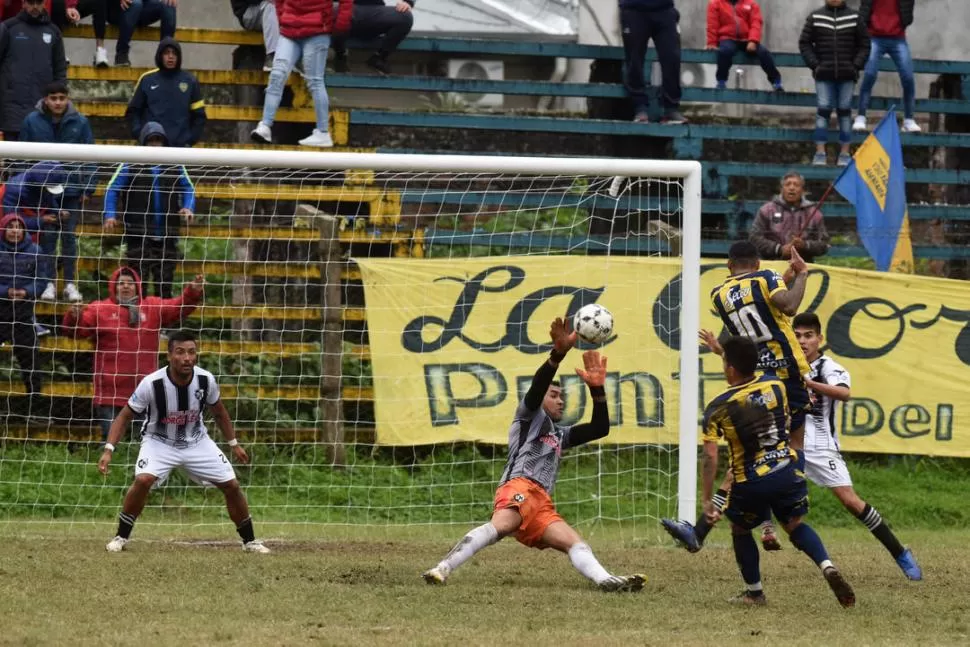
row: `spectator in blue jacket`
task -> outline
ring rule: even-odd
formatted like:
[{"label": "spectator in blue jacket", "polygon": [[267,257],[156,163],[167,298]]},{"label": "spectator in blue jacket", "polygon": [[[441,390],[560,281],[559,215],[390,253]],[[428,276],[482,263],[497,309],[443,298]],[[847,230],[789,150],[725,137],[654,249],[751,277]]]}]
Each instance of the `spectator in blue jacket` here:
[{"label": "spectator in blue jacket", "polygon": [[681,63],[681,47],[679,21],[680,15],[674,4],[674,0],[619,0],[620,16],[625,57],[625,86],[634,106],[636,122],[649,122],[648,114],[649,102],[647,92],[649,82],[645,76],[644,63],[649,42],[653,39],[661,69],[662,79],[662,101],[664,112],[661,123],[682,124],[687,121],[680,111],[681,93],[680,69]]},{"label": "spectator in blue jacket", "polygon": [[0,219],[0,342],[12,343],[14,355],[20,365],[23,384],[29,397],[27,415],[38,415],[42,413],[39,398],[42,386],[42,375],[36,330],[34,324],[34,309],[37,295],[48,280],[50,269],[49,259],[32,240],[21,217],[15,214],[9,214]]},{"label": "spectator in blue jacket", "polygon": [[173,38],[165,38],[159,44],[155,59],[157,70],[141,75],[125,114],[133,137],[139,140],[143,127],[149,122],[156,122],[162,125],[167,136],[169,146],[178,147],[192,146],[202,139],[206,120],[205,104],[201,92],[201,87],[195,76],[182,69],[182,52],[179,43]]},{"label": "spectator in blue jacket", "polygon": [[[105,198],[104,228],[107,233],[114,233],[118,227],[119,209],[124,223],[124,241],[127,247],[125,265],[135,270],[144,282],[144,296],[148,295],[147,285],[152,278],[155,284],[155,295],[171,299],[174,270],[181,256],[177,246],[180,236],[180,216],[189,225],[194,219],[195,197],[194,186],[183,166],[165,166],[138,164],[120,164],[107,187]],[[148,122],[143,128],[138,142],[145,146],[167,146],[168,142],[164,128],[156,122]]]},{"label": "spectator in blue jacket", "polygon": [[[64,284],[63,297],[70,302],[81,302],[83,298],[76,284],[76,272],[78,249],[75,231],[83,201],[94,192],[93,165],[78,163],[65,163],[67,176],[60,211],[68,213],[67,218],[58,218],[50,230],[40,241],[41,247],[52,259],[56,258],[56,248],[59,237],[61,246],[61,255],[57,262],[62,267]],[[38,102],[35,110],[27,116],[20,131],[20,141],[49,143],[94,144],[93,133],[86,117],[80,113],[70,101],[67,84],[62,81],[55,81],[47,86],[45,97]],[[45,294],[54,289],[53,282],[45,290]]]}]

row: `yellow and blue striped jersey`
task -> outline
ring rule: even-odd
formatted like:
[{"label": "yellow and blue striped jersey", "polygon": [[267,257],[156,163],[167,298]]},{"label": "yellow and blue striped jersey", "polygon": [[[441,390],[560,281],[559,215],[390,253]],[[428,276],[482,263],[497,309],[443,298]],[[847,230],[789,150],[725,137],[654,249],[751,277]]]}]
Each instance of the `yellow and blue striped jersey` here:
[{"label": "yellow and blue striped jersey", "polygon": [[789,408],[784,384],[777,377],[765,375],[740,385],[729,388],[711,401],[705,411],[703,425],[703,438],[705,442],[714,442],[722,438],[728,442],[731,468],[736,483],[750,481],[765,476],[796,459],[796,454],[790,447],[788,441]]},{"label": "yellow and blue striped jersey", "polygon": [[781,276],[773,270],[761,270],[729,277],[711,293],[712,302],[726,329],[734,336],[747,337],[758,344],[759,356],[758,369],[784,380],[807,375],[811,372],[809,364],[797,341],[789,318],[771,302],[771,297],[780,291],[787,289]]}]

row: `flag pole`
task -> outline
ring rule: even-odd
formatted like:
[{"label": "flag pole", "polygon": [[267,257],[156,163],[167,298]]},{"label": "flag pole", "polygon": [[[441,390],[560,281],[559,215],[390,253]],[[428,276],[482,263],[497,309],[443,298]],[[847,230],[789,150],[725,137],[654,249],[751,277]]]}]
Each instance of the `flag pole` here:
[{"label": "flag pole", "polygon": [[798,234],[797,238],[801,238],[807,229],[814,221],[819,210],[833,190],[835,186],[835,182],[831,182],[819,200],[815,205],[812,212],[807,220],[803,224]]}]

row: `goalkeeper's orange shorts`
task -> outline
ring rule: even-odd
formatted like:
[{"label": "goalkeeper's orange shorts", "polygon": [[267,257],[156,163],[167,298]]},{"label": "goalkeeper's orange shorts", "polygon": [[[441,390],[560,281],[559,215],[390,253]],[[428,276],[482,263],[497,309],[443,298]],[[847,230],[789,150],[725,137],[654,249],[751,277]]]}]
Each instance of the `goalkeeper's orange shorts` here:
[{"label": "goalkeeper's orange shorts", "polygon": [[518,510],[522,520],[515,537],[523,545],[542,549],[547,547],[542,543],[542,536],[549,525],[558,521],[564,521],[556,511],[554,504],[546,490],[529,478],[519,477],[509,481],[498,488],[495,495],[493,512],[509,508]]}]

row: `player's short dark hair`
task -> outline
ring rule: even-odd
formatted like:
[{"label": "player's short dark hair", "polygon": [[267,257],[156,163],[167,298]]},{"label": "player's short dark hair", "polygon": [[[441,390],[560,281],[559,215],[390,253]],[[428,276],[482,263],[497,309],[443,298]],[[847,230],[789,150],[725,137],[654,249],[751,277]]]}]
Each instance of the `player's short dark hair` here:
[{"label": "player's short dark hair", "polygon": [[561,388],[561,384],[559,380],[552,380],[550,383],[550,387],[554,387]]},{"label": "player's short dark hair", "polygon": [[66,82],[61,80],[57,80],[49,83],[45,86],[44,97],[53,94],[69,94],[68,86]]},{"label": "player's short dark hair", "polygon": [[756,264],[760,260],[760,256],[756,246],[749,241],[744,240],[733,243],[729,250],[729,261],[747,266]]},{"label": "player's short dark hair", "polygon": [[170,334],[168,342],[168,352],[172,351],[176,343],[183,342],[189,342],[189,341],[197,343],[198,336],[194,332],[183,329]]},{"label": "player's short dark hair", "polygon": [[757,368],[759,358],[757,346],[753,341],[745,337],[731,336],[721,342],[727,364],[731,366],[740,373],[745,376],[754,374]]},{"label": "player's short dark hair", "polygon": [[793,328],[808,328],[814,330],[815,333],[820,335],[822,331],[821,322],[817,314],[810,312],[804,312],[796,315],[792,322]]}]

